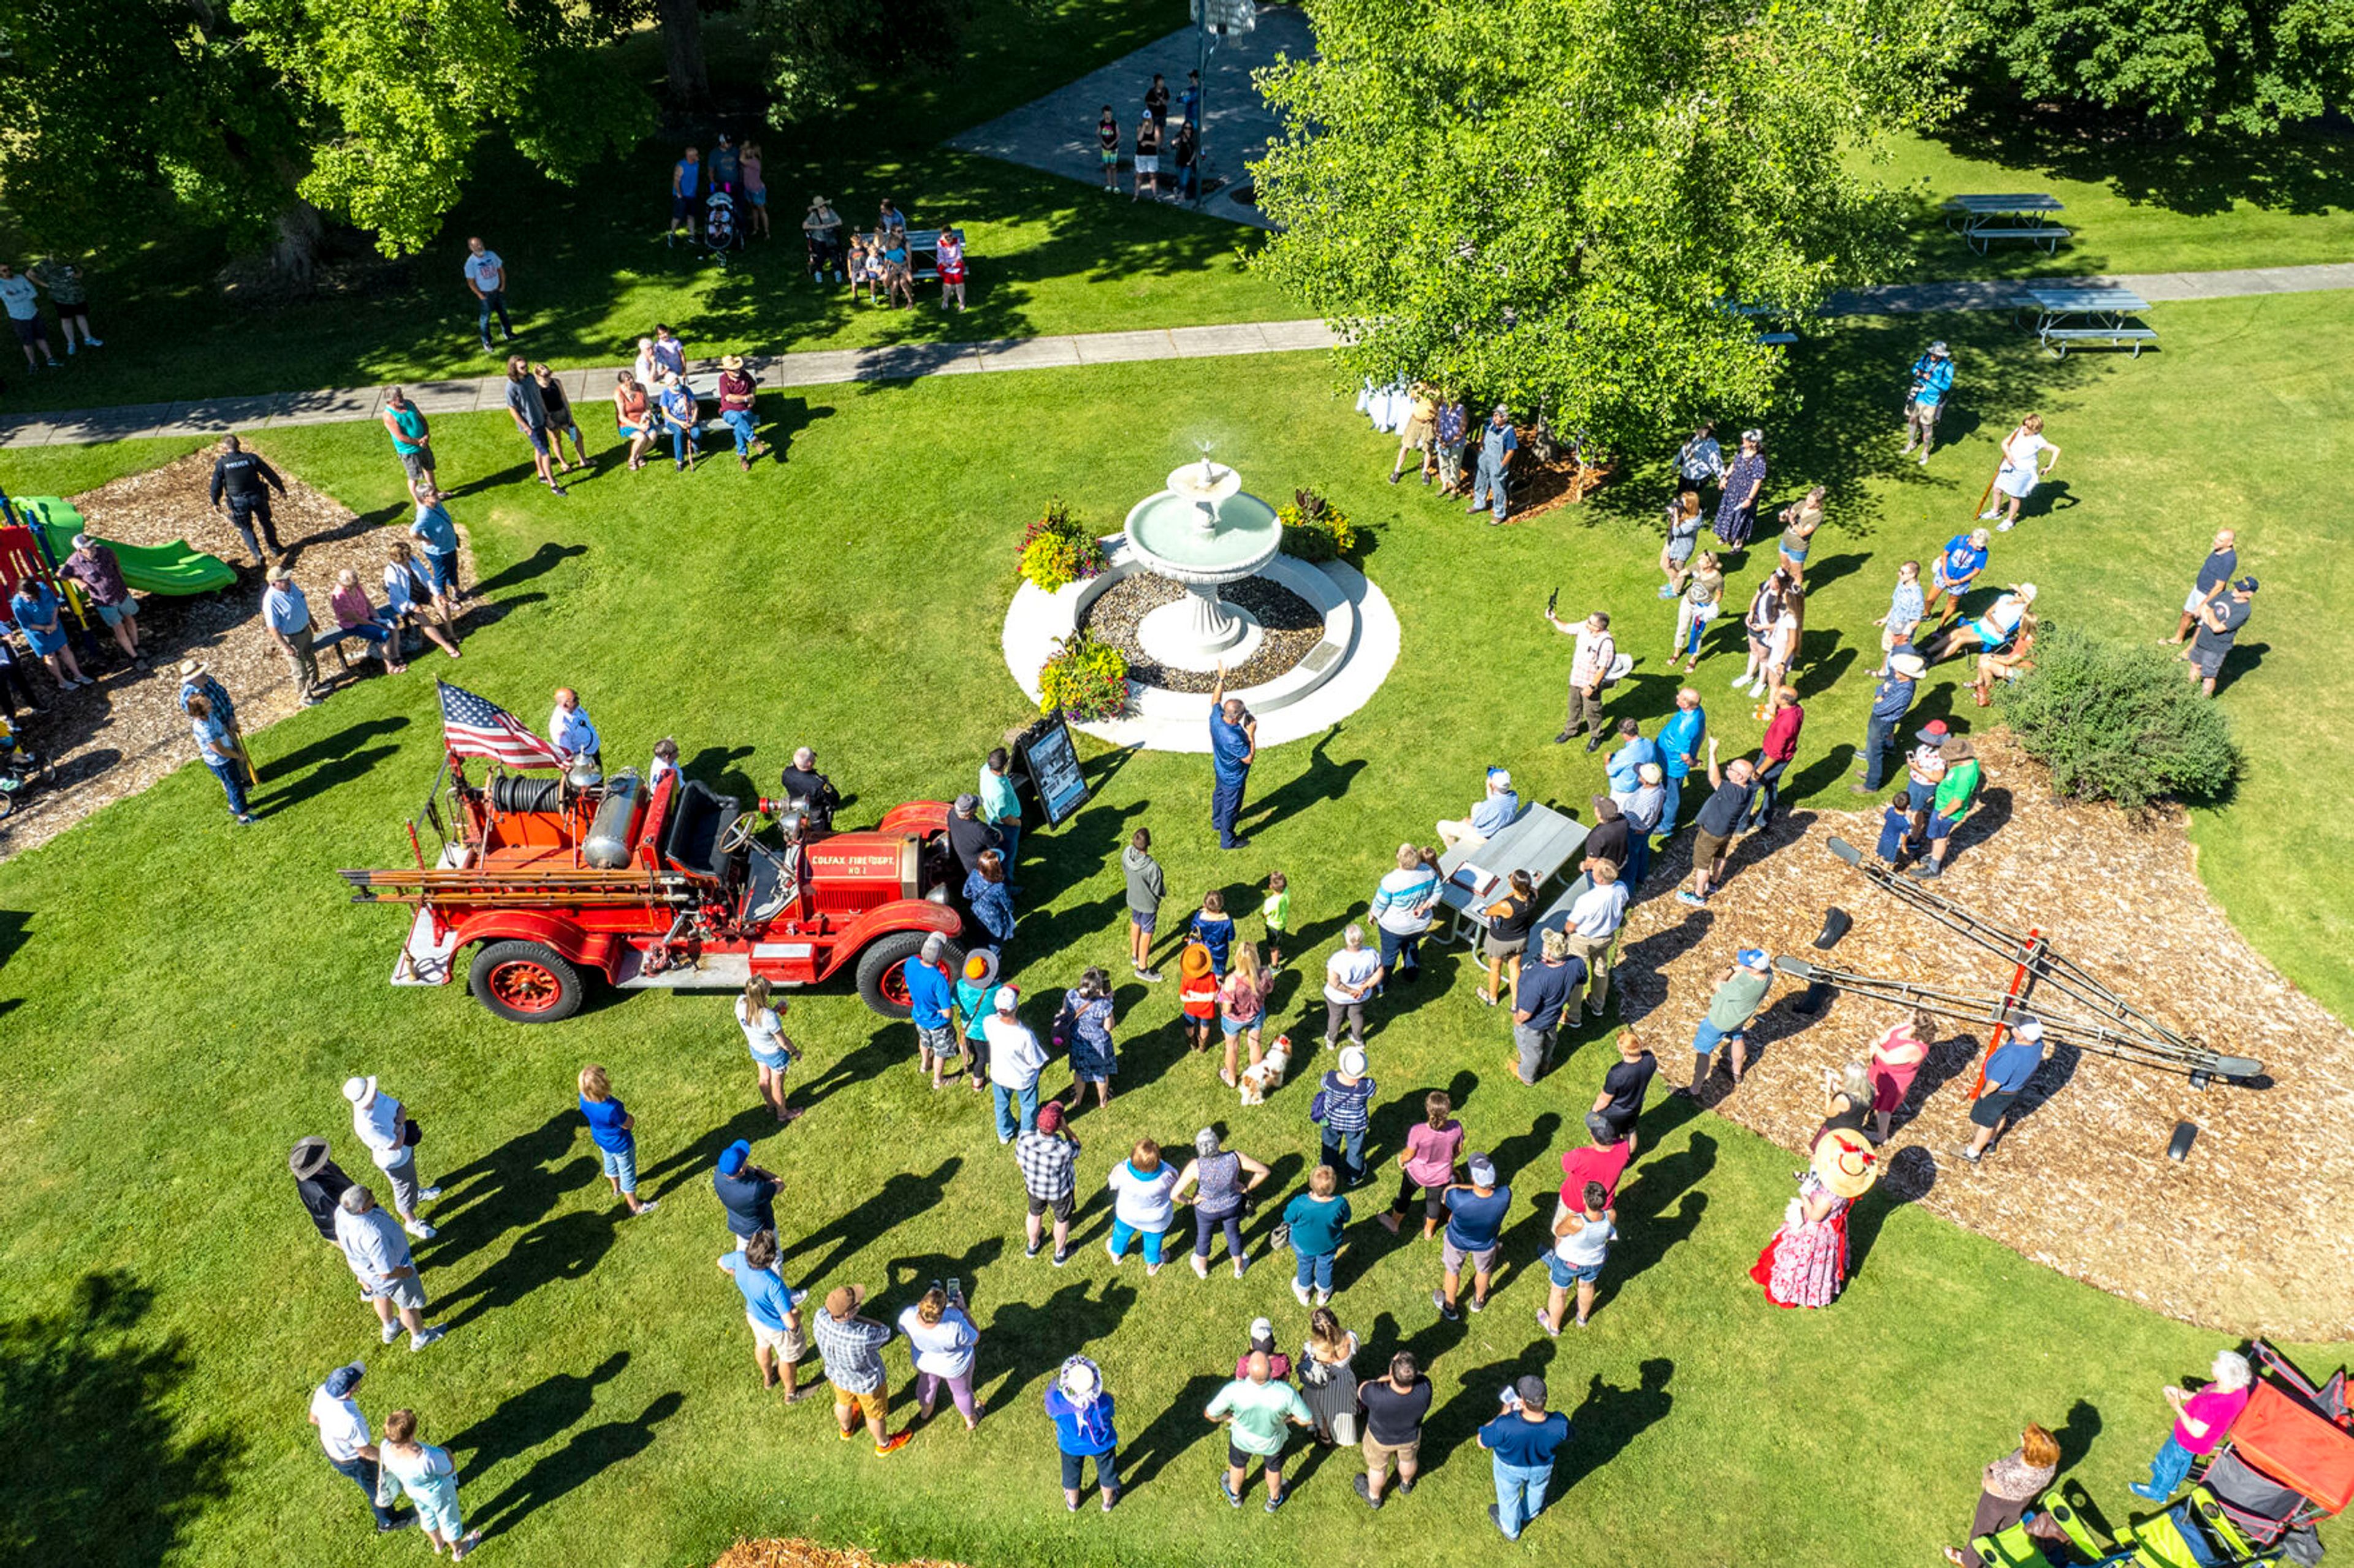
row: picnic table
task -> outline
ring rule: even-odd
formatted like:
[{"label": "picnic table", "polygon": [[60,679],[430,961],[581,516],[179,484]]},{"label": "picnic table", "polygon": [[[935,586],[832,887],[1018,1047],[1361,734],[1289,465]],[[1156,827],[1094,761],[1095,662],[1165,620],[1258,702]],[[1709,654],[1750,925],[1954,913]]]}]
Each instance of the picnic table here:
[{"label": "picnic table", "polygon": [[1469,940],[1473,933],[1486,930],[1485,909],[1507,891],[1501,884],[1480,894],[1469,876],[1457,878],[1467,867],[1507,879],[1515,869],[1528,871],[1539,893],[1578,855],[1589,830],[1570,817],[1541,803],[1532,803],[1498,834],[1481,842],[1458,844],[1443,853],[1438,866],[1442,880],[1440,901],[1447,912],[1448,924],[1443,940]]},{"label": "picnic table", "polygon": [[2072,343],[2090,341],[2131,344],[2135,358],[2145,343],[2155,343],[2158,334],[2151,327],[2129,324],[2127,319],[2148,309],[2148,302],[2126,289],[2105,286],[2032,286],[2022,289],[2014,300],[2014,323],[2035,334],[2044,348],[2055,357],[2063,357]]},{"label": "picnic table", "polygon": [[1956,195],[1943,204],[1948,228],[1957,230],[1973,249],[1983,255],[1993,239],[2023,238],[2056,255],[2057,242],[2070,237],[2070,230],[2048,220],[2049,215],[2063,210],[2062,202],[2046,193]]}]

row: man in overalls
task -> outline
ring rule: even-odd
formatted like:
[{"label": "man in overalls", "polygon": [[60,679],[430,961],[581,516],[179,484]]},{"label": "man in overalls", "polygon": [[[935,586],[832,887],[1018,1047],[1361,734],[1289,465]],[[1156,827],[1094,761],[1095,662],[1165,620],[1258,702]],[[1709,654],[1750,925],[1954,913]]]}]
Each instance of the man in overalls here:
[{"label": "man in overalls", "polygon": [[1506,405],[1499,404],[1493,408],[1490,421],[1481,428],[1474,485],[1468,513],[1475,514],[1492,504],[1491,526],[1502,524],[1507,513],[1506,483],[1511,461],[1520,444]]}]

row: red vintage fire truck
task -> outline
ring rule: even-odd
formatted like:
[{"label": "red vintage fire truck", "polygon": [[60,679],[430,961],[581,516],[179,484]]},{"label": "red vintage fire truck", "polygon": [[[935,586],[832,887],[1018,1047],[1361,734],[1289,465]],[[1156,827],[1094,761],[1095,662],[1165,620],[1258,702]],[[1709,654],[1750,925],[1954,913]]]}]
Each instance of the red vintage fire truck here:
[{"label": "red vintage fire truck", "polygon": [[421,815],[442,842],[433,864],[412,820],[413,869],[342,872],[358,903],[398,903],[416,911],[391,978],[395,985],[446,986],[469,950],[468,986],[482,1005],[514,1022],[554,1022],[578,1011],[591,976],[624,989],[736,990],[756,973],[784,988],[822,982],[854,965],[860,995],[880,1015],[902,1019],[909,1010],[901,966],[933,931],[949,938],[951,973],[962,961],[943,802],[900,804],[873,830],[802,832],[790,804],[760,800],[756,810],[673,771],[650,788],[633,769],[602,779],[588,771],[552,778],[496,770],[477,786],[455,757],[447,759]]}]

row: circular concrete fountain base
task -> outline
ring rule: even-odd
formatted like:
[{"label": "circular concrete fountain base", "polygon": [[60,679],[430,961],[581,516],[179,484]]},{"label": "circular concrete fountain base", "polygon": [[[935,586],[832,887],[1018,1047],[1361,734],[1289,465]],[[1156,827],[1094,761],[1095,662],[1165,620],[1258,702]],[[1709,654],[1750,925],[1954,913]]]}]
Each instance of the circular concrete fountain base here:
[{"label": "circular concrete fountain base", "polygon": [[1257,652],[1265,639],[1265,629],[1253,614],[1236,604],[1218,603],[1205,612],[1204,598],[1191,590],[1178,600],[1148,612],[1137,625],[1137,639],[1147,653],[1166,668],[1199,673],[1213,673],[1222,666],[1239,667]]}]

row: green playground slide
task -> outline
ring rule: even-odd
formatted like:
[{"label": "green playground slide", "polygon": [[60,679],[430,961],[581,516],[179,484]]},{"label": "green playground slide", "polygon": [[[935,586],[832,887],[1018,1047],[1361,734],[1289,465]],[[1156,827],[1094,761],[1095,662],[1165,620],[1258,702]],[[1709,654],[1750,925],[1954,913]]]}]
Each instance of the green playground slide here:
[{"label": "green playground slide", "polygon": [[[127,585],[134,591],[170,596],[189,596],[235,587],[237,575],[229,564],[181,540],[162,546],[134,546],[106,540],[115,553]],[[21,517],[44,527],[48,546],[59,561],[71,553],[73,537],[84,529],[84,520],[75,508],[57,497],[13,498]]]}]

